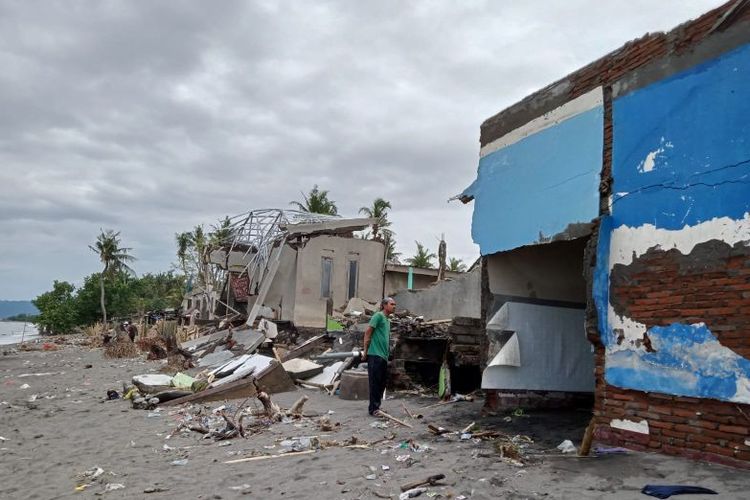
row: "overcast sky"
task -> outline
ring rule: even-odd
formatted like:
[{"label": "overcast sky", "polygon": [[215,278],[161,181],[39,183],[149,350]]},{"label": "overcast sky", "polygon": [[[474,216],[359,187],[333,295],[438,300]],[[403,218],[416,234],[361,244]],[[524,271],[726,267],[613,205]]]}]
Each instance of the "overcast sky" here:
[{"label": "overcast sky", "polygon": [[346,1],[335,2],[231,1],[41,1],[0,1],[0,299],[28,299],[48,289],[54,279],[80,283],[83,276],[99,270],[98,258],[87,248],[102,227],[121,231],[123,243],[133,249],[137,273],[167,270],[175,259],[174,233],[254,208],[283,207],[316,184],[329,191],[343,215],[352,215],[379,196],[390,200],[399,251],[410,256],[418,239],[434,251],[441,233],[445,233],[449,254],[471,262],[479,255],[470,235],[472,205],[445,202],[472,182],[476,173],[480,122],[530,93],[646,32],[667,30],[718,5],[720,1],[661,0],[473,1],[434,2]]}]

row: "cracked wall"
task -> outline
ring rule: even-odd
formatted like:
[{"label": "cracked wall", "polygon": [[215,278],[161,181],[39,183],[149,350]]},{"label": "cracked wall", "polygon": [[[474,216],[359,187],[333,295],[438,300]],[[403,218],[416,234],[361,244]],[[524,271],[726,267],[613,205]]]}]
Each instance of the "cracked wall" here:
[{"label": "cracked wall", "polygon": [[750,314],[750,122],[750,45],[744,46],[613,100],[613,181],[609,220],[599,238],[608,239],[598,260],[599,273],[608,275],[594,288],[598,301],[601,339],[605,346],[605,379],[609,384],[628,389],[750,403],[750,344],[747,337]]}]

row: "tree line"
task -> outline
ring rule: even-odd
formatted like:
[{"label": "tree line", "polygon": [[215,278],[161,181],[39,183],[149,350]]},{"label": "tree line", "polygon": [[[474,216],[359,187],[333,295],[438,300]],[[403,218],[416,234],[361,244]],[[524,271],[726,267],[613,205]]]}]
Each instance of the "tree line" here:
[{"label": "tree line", "polygon": [[53,281],[52,290],[42,293],[31,301],[40,312],[34,321],[42,331],[53,333],[69,333],[77,327],[89,325],[101,321],[106,325],[110,318],[124,318],[150,311],[178,307],[182,300],[186,277],[172,271],[144,274],[138,277],[129,265],[135,260],[130,248],[122,246],[119,233],[112,230],[101,230],[94,243],[88,247],[96,253],[102,265],[102,271],[85,277],[81,286],[77,287],[66,281]]}]

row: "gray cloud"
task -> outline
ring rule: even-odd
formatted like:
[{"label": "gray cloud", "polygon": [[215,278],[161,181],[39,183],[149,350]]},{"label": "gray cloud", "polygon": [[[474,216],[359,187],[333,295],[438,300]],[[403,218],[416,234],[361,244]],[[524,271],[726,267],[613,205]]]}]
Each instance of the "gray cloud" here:
[{"label": "gray cloud", "polygon": [[401,253],[411,254],[416,239],[435,249],[437,236],[445,232],[450,253],[471,263],[479,254],[470,237],[471,207],[445,201],[472,181],[476,171],[479,123],[506,106],[647,31],[668,29],[719,4],[715,1],[543,2],[324,2],[226,1],[215,4],[195,1],[165,2],[81,1],[0,3],[0,250],[0,298],[30,298],[47,289],[54,278],[75,281],[99,268],[97,259],[87,248],[101,228],[115,228],[135,251],[138,273],[167,269],[174,258],[173,233],[253,208],[286,206],[316,183],[328,190],[344,215],[353,215],[379,195],[390,200]]}]

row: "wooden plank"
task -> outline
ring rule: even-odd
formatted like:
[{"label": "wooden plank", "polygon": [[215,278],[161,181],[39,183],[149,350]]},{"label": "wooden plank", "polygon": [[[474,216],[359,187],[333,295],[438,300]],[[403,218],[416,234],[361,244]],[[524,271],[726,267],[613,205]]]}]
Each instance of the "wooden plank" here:
[{"label": "wooden plank", "polygon": [[258,456],[232,460],[223,462],[226,464],[232,464],[263,460],[288,457],[293,457],[299,455],[304,455],[317,452],[314,450],[305,450],[305,451],[285,453],[286,454],[268,455]]},{"label": "wooden plank", "polygon": [[294,349],[289,351],[282,356],[282,359],[284,362],[301,356],[306,354],[313,350],[322,339],[326,337],[326,334],[322,334],[308,340],[299,346]]}]

